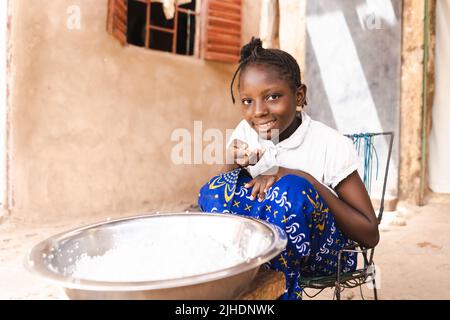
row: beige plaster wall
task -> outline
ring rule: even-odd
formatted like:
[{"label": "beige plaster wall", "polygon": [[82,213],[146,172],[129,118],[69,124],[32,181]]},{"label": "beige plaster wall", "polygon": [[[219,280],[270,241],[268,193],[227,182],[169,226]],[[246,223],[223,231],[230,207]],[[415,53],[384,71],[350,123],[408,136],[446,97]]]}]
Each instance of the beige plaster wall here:
[{"label": "beige plaster wall", "polygon": [[256,0],[243,0],[242,5],[242,15],[244,18],[242,21],[242,40],[243,44],[249,42],[252,36],[259,37],[259,28],[261,11],[261,7],[262,1],[260,0],[254,1]]},{"label": "beige plaster wall", "polygon": [[[231,104],[229,93],[229,82],[235,69],[234,65],[210,62],[130,46],[123,48],[105,30],[107,0],[42,0],[38,1],[14,0],[12,11],[12,77],[10,103],[10,161],[7,203],[11,218],[26,222],[56,220],[65,218],[95,215],[113,217],[141,212],[180,208],[196,201],[199,187],[217,170],[217,166],[199,165],[174,165],[169,158],[175,142],[169,142],[172,131],[177,128],[186,128],[192,131],[194,120],[203,120],[203,128],[234,128],[240,117],[239,109]],[[71,30],[66,27],[68,7],[76,4],[81,10],[81,30]],[[244,25],[244,37],[258,32],[254,23]],[[243,15],[259,13],[246,1]]]}]

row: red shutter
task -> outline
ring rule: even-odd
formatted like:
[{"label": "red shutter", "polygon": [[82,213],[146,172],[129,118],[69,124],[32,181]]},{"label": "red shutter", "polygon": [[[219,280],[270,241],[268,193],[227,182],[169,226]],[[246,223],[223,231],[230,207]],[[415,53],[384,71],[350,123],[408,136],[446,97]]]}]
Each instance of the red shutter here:
[{"label": "red shutter", "polygon": [[241,24],[242,0],[203,0],[202,15],[202,27],[203,31],[202,52],[202,56],[205,60],[209,60],[235,63],[239,61],[241,42]]},{"label": "red shutter", "polygon": [[127,0],[108,0],[108,6],[107,29],[108,33],[109,33],[119,40],[119,42],[124,46],[127,42],[127,14],[128,16],[127,7],[128,7]]}]

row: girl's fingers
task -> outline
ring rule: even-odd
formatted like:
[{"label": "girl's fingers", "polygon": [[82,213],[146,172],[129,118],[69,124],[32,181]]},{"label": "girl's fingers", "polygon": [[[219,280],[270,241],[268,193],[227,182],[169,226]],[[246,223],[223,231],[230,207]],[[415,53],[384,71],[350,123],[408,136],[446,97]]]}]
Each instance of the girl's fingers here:
[{"label": "girl's fingers", "polygon": [[275,177],[271,177],[267,182],[264,189],[264,193],[267,193],[268,189],[272,187],[276,180]]},{"label": "girl's fingers", "polygon": [[237,158],[236,161],[237,164],[243,167],[247,167],[249,164],[248,157],[245,157],[241,158]]},{"label": "girl's fingers", "polygon": [[238,158],[242,158],[246,156],[247,154],[245,150],[240,149],[236,149],[235,152],[236,157]]},{"label": "girl's fingers", "polygon": [[242,148],[244,146],[246,148],[248,146],[247,143],[240,140],[235,139],[234,141],[233,139],[233,144],[232,142],[233,147],[238,148]]},{"label": "girl's fingers", "polygon": [[244,167],[248,166],[248,159],[247,152],[248,151],[237,148],[235,148],[235,162],[239,165]]},{"label": "girl's fingers", "polygon": [[257,181],[256,181],[253,187],[250,198],[251,200],[255,200],[259,194],[260,190],[260,186],[261,187],[259,182]]},{"label": "girl's fingers", "polygon": [[256,152],[257,161],[259,161],[262,157],[265,151],[266,150],[257,149]]},{"label": "girl's fingers", "polygon": [[257,162],[258,161],[257,156],[254,152],[248,152],[248,156],[249,164],[251,165],[255,165]]},{"label": "girl's fingers", "polygon": [[238,147],[236,147],[236,148],[240,154],[246,155],[248,151],[248,147],[247,144],[244,144]]},{"label": "girl's fingers", "polygon": [[258,195],[258,201],[261,202],[264,200],[265,196],[265,192],[261,189],[259,194]]},{"label": "girl's fingers", "polygon": [[250,181],[243,186],[248,189],[249,188],[253,187],[256,182],[256,180],[254,179]]},{"label": "girl's fingers", "polygon": [[263,201],[269,188],[273,185],[274,181],[274,177],[270,176],[263,180],[263,185],[262,183],[261,188],[259,194],[259,200],[262,201]]},{"label": "girl's fingers", "polygon": [[237,164],[241,166],[245,167],[249,165],[255,165],[261,158],[264,153],[264,151],[260,149],[253,150],[253,151],[248,149],[248,144],[244,143],[243,144],[234,146],[234,158]]},{"label": "girl's fingers", "polygon": [[271,188],[276,181],[278,179],[274,176],[266,176],[262,177],[263,176],[253,179],[244,185],[244,187],[248,189],[252,187],[250,198],[250,200],[254,200],[258,198],[258,201],[262,202],[265,199],[268,189]]},{"label": "girl's fingers", "polygon": [[261,158],[263,153],[262,150],[258,149],[257,149],[253,151],[249,151],[248,155],[249,157],[249,163],[253,165],[255,165]]}]

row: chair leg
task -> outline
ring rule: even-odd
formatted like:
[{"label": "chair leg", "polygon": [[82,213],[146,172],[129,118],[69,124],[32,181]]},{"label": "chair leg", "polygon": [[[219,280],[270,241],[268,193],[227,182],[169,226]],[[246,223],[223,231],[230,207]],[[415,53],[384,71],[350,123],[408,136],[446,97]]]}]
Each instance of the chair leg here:
[{"label": "chair leg", "polygon": [[374,294],[374,300],[378,300],[377,288],[376,277],[376,269],[375,264],[371,263],[373,264],[369,267],[372,268],[373,268],[372,273],[372,283]]},{"label": "chair leg", "polygon": [[336,300],[340,300],[341,296],[341,289],[340,285],[341,285],[340,281],[341,263],[341,257],[342,251],[341,249],[338,253],[337,270],[337,274],[335,286],[335,292]]},{"label": "chair leg", "polygon": [[340,283],[338,282],[336,282],[335,286],[335,290],[334,295],[336,298],[336,300],[341,300],[341,292]]},{"label": "chair leg", "polygon": [[374,300],[378,300],[377,288],[376,283],[375,276],[372,281],[374,293]]}]

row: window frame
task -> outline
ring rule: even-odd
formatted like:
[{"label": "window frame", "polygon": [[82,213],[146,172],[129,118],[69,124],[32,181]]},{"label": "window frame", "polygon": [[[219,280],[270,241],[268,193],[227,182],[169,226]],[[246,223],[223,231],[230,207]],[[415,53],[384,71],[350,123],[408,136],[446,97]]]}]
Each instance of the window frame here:
[{"label": "window frame", "polygon": [[[151,4],[156,0],[134,0],[147,5],[145,32],[145,41],[144,46],[146,49],[155,50],[150,47],[150,31],[155,30],[172,34],[172,54],[176,54],[178,25],[178,16],[180,12],[196,16],[196,23],[194,45],[194,54],[184,56],[197,58],[203,60],[230,63],[238,63],[240,55],[240,49],[242,41],[242,0],[197,0],[195,11],[179,7],[178,0],[175,1],[174,22],[173,29],[157,26],[150,24],[151,10]],[[108,32],[118,39],[120,43],[125,47],[128,43],[127,34],[128,4],[128,0],[108,0],[108,11],[107,28]]]},{"label": "window frame", "polygon": [[[181,8],[177,1],[175,1],[175,4],[173,29],[158,26],[150,24],[151,10],[151,4],[157,2],[153,0],[134,0],[146,4],[146,18],[145,33],[146,31],[145,39],[144,48],[152,50],[155,50],[150,47],[150,30],[156,30],[161,32],[170,33],[172,36],[172,49],[171,53],[176,54],[177,45],[178,25],[178,16],[179,12],[192,16],[192,15],[196,16],[196,31],[198,30],[198,19],[201,19],[201,12],[202,11],[198,10],[199,6],[198,3],[202,1],[196,0],[196,9],[193,11],[189,9]],[[199,36],[201,35],[196,32],[195,36],[194,43],[196,44],[200,41]],[[196,52],[197,44],[194,47],[194,57],[199,57],[199,52]]]}]

